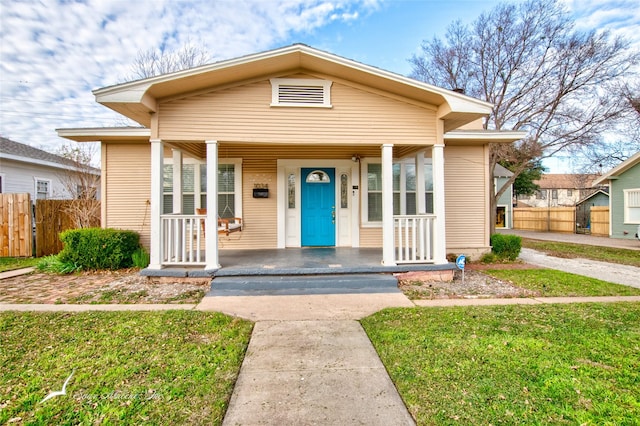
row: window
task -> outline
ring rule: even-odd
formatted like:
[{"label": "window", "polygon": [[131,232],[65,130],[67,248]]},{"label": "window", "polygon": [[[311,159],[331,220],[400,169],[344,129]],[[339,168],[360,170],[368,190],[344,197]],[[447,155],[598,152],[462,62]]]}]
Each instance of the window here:
[{"label": "window", "polygon": [[[399,162],[393,164],[393,207],[394,215],[413,215],[417,214],[416,171],[414,162]],[[378,222],[382,221],[382,168],[381,164],[371,163],[367,163],[367,186],[366,190],[367,194],[367,222]],[[430,163],[425,165],[424,175],[425,177],[425,204],[427,213],[433,213],[433,190],[432,167]]]},{"label": "window", "polygon": [[[183,193],[182,206],[182,214],[195,214],[195,164],[183,164],[182,175],[182,189]],[[163,211],[165,214],[173,212],[173,164],[165,164],[163,170]]]},{"label": "window", "polygon": [[346,173],[342,173],[340,177],[340,205],[342,209],[348,208],[348,177]]},{"label": "window", "polygon": [[36,199],[46,199],[50,198],[50,193],[51,181],[43,179],[35,178],[35,187]]},{"label": "window", "polygon": [[572,197],[573,192],[572,189],[567,189],[567,195],[568,197]]},{"label": "window", "polygon": [[546,190],[537,190],[536,193],[536,199],[546,200]]},{"label": "window", "polygon": [[271,78],[272,92],[272,97],[271,106],[310,107],[320,107],[331,108],[330,92],[331,81],[315,79],[287,79]]},{"label": "window", "polygon": [[[230,217],[241,217],[241,185],[240,160],[232,163],[218,165],[218,216],[225,218]],[[207,201],[206,168],[206,163],[183,164],[182,188],[183,192],[182,210],[183,214],[194,214],[197,208],[206,208]],[[163,179],[163,214],[170,214],[173,210],[173,164],[165,164]]]},{"label": "window", "polygon": [[557,200],[558,198],[558,191],[557,189],[553,189],[552,192],[552,199]]},{"label": "window", "polygon": [[633,189],[627,189],[623,190],[624,194],[624,222],[628,224],[640,224],[640,188]]},{"label": "window", "polygon": [[296,205],[296,192],[295,194],[296,186],[296,176],[294,173],[290,173],[288,177],[288,208],[291,209],[295,209]]},{"label": "window", "polygon": [[309,173],[306,178],[306,183],[330,183],[330,179],[329,175],[325,172],[320,170],[316,170]]}]

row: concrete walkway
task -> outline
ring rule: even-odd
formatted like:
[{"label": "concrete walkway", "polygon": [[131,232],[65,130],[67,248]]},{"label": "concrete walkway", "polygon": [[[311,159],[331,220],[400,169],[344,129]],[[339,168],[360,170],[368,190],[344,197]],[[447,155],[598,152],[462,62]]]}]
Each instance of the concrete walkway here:
[{"label": "concrete walkway", "polygon": [[553,257],[531,249],[522,248],[519,258],[525,262],[534,265],[590,277],[614,283],[640,288],[640,268],[632,266],[615,264],[604,262],[580,258],[572,259]]},{"label": "concrete walkway", "polygon": [[247,352],[224,420],[222,425],[308,425],[312,424],[331,425],[411,425],[415,424],[360,324],[355,321],[260,321],[255,325]]},{"label": "concrete walkway", "polygon": [[543,232],[507,229],[496,229],[498,233],[516,235],[526,238],[547,241],[554,241],[571,243],[587,245],[627,249],[636,250],[640,250],[640,241],[634,238],[620,239],[616,238],[602,237],[583,234],[562,233],[552,232]]}]

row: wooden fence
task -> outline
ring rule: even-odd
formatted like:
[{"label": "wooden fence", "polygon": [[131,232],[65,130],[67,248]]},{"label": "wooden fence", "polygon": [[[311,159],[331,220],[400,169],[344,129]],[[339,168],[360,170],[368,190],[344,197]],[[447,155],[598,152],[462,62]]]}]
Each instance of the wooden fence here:
[{"label": "wooden fence", "polygon": [[546,232],[575,233],[576,224],[575,223],[575,207],[553,207],[549,208],[513,208],[513,228],[519,230],[526,230]]},{"label": "wooden fence", "polygon": [[33,255],[32,241],[33,239],[32,220],[31,222],[32,214],[30,196],[27,192],[26,194],[0,194],[0,257],[29,257]]},{"label": "wooden fence", "polygon": [[609,236],[609,206],[592,206],[590,209],[590,225],[591,235],[598,236]]},{"label": "wooden fence", "polygon": [[[545,232],[576,233],[576,207],[553,207],[551,208],[513,208],[513,228],[519,230],[527,230]],[[609,206],[590,206],[590,234],[596,236],[609,236]]]},{"label": "wooden fence", "polygon": [[63,246],[59,238],[59,233],[66,230],[80,227],[76,220],[78,216],[82,216],[82,227],[100,227],[100,201],[94,200],[37,200],[35,211],[36,239],[36,256],[38,257],[57,253],[62,250]]}]

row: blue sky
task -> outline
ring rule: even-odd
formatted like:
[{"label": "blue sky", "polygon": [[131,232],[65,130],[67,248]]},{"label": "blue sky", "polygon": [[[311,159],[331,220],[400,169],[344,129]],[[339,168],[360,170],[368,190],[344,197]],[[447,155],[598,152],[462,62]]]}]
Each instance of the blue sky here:
[{"label": "blue sky", "polygon": [[[374,66],[405,75],[412,71],[407,59],[417,53],[423,40],[443,35],[448,25],[457,18],[469,24],[480,14],[499,3],[493,0],[146,0],[85,0],[81,1],[53,0],[0,0],[0,135],[24,143],[54,151],[64,140],[57,137],[55,128],[124,125],[124,121],[111,111],[95,103],[91,90],[120,82],[128,75],[137,52],[166,44],[169,49],[177,49],[188,41],[205,47],[218,60],[259,52],[299,42]],[[579,29],[609,30],[627,37],[640,47],[640,9],[635,0],[561,0],[573,15]]]}]

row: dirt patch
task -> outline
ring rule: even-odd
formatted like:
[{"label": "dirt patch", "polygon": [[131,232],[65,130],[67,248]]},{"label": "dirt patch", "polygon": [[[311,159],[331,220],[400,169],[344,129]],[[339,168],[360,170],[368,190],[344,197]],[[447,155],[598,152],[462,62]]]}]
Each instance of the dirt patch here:
[{"label": "dirt patch", "polygon": [[0,303],[49,303],[94,304],[141,303],[145,304],[160,303],[198,303],[210,287],[210,280],[201,278],[188,278],[156,279],[140,276],[137,270],[121,270],[115,271],[86,272],[68,275],[61,275],[36,273],[0,280]]},{"label": "dirt patch", "polygon": [[399,287],[407,297],[413,300],[422,299],[478,298],[509,298],[538,296],[539,294],[533,291],[516,287],[508,281],[498,279],[486,274],[481,270],[494,269],[531,269],[536,267],[526,264],[516,263],[512,264],[491,264],[487,265],[477,264],[470,264],[465,270],[463,283],[461,271],[456,271],[452,281],[424,281],[412,279],[399,279]]}]

